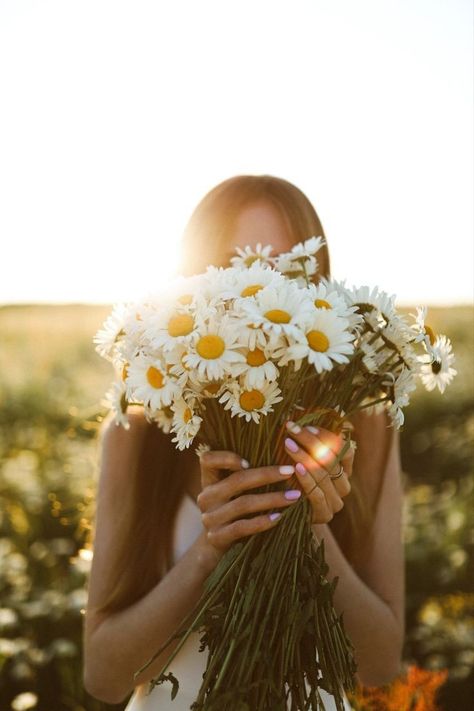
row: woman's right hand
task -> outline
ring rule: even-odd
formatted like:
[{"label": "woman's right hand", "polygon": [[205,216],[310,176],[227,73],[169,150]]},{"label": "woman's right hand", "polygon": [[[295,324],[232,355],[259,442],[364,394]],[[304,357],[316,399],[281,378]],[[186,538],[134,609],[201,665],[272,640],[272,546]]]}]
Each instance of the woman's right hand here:
[{"label": "woman's right hand", "polygon": [[[201,481],[201,491],[197,498],[197,503],[202,514],[202,522],[205,529],[201,540],[203,547],[208,554],[205,561],[211,568],[217,564],[221,558],[236,540],[273,527],[278,520],[279,514],[275,515],[272,521],[269,513],[260,513],[250,518],[241,518],[251,513],[289,506],[300,498],[301,489],[251,494],[242,492],[287,479],[296,471],[293,465],[271,466],[252,468],[233,451],[208,451],[200,456]],[[221,478],[222,469],[232,472],[225,477]]]}]

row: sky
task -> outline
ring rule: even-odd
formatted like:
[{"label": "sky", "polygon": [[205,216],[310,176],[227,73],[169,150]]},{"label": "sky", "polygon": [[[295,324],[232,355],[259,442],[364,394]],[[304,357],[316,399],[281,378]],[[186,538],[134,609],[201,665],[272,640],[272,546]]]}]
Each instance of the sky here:
[{"label": "sky", "polygon": [[375,285],[396,296],[399,304],[453,305],[473,301],[473,6],[471,0],[269,0],[148,2],[144,0],[0,0],[0,235],[2,259],[0,304],[28,302],[114,302],[138,298],[172,275],[176,268],[179,239],[194,207],[213,186],[236,173],[273,174],[295,183],[316,207],[327,237],[333,276],[356,285]]}]

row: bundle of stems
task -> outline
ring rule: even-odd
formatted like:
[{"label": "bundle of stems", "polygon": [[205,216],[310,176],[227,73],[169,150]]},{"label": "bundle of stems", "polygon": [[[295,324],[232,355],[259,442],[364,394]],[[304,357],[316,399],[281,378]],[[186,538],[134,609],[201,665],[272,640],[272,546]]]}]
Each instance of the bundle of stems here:
[{"label": "bundle of stems", "polygon": [[[282,711],[301,709],[325,709],[318,690],[323,689],[333,695],[338,711],[344,711],[343,690],[355,690],[354,646],[344,630],[343,615],[338,616],[333,606],[333,596],[338,580],[337,575],[331,583],[327,580],[328,567],[324,555],[324,539],[318,542],[312,529],[310,501],[302,496],[298,502],[283,510],[277,526],[237,542],[227,551],[206,581],[201,598],[176,631],[135,674],[140,674],[163,652],[172,640],[182,638],[159,673],[150,683],[150,690],[167,680],[173,684],[172,699],[178,691],[179,682],[171,672],[165,673],[191,632],[202,631],[200,651],[209,650],[206,668],[198,695],[191,707],[194,711]],[[198,437],[212,449],[231,449],[247,459],[255,467],[284,462],[284,425],[290,410],[293,420],[301,425],[313,423],[339,433],[348,414],[359,408],[367,394],[365,382],[354,388],[352,375],[357,371],[357,356],[347,365],[338,367],[327,373],[317,375],[308,363],[297,374],[286,367],[282,384],[283,400],[275,406],[275,410],[258,424],[237,422],[213,398],[207,401],[205,419]],[[250,489],[251,493],[266,492],[283,488],[279,484]],[[337,459],[343,458],[350,444],[348,439]],[[310,407],[316,400],[318,408]]]}]

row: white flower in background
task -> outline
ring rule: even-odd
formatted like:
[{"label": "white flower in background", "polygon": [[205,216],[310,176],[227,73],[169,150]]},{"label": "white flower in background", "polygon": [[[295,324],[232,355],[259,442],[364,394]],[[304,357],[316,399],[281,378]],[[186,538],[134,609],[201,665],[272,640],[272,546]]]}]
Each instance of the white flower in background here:
[{"label": "white flower in background", "polygon": [[240,373],[239,365],[245,361],[244,355],[236,350],[242,346],[238,339],[239,333],[237,322],[225,316],[219,320],[211,318],[205,323],[200,326],[188,348],[188,354],[183,358],[183,362],[190,368],[196,371],[197,375],[192,374],[192,379],[201,378],[209,380],[221,379],[226,375],[232,375]]},{"label": "white flower in background", "polygon": [[277,288],[270,286],[258,292],[253,299],[248,299],[240,301],[240,309],[247,323],[257,327],[261,326],[264,331],[268,333],[272,340],[281,335],[297,337],[300,333],[299,325],[307,314],[314,312],[313,304],[305,292],[290,281],[285,280]]},{"label": "white flower in background", "polygon": [[291,252],[294,256],[294,258],[306,258],[314,256],[321,248],[322,246],[326,244],[324,237],[320,236],[312,236],[304,241],[296,244],[292,247]]},{"label": "white flower in background", "polygon": [[257,349],[246,349],[245,357],[246,362],[242,377],[245,387],[249,389],[257,388],[260,389],[264,387],[265,382],[274,382],[278,377],[279,372],[275,364],[270,360],[270,356],[266,349]]},{"label": "white flower in background", "polygon": [[176,442],[179,451],[189,447],[200,428],[202,418],[195,412],[195,400],[186,401],[183,397],[175,401],[171,407],[174,414],[171,429],[176,435],[171,442]]},{"label": "white flower in background", "polygon": [[273,250],[272,245],[267,245],[263,248],[261,243],[257,243],[254,251],[250,246],[246,246],[243,250],[237,246],[235,249],[238,254],[230,259],[232,266],[237,267],[249,267],[258,260],[263,263],[271,264],[270,254]]},{"label": "white flower in background", "polygon": [[265,287],[271,285],[277,285],[284,281],[284,276],[266,264],[256,261],[248,269],[236,268],[230,268],[226,270],[226,279],[221,285],[221,297],[225,299],[234,298],[248,298],[253,296],[259,291]]},{"label": "white flower in background", "polygon": [[[393,400],[387,409],[393,423],[399,428],[404,424],[404,414],[402,409],[408,405],[410,400],[410,394],[416,387],[415,377],[410,369],[403,367],[399,375],[395,379],[393,385],[389,387],[392,390]],[[386,375],[392,375],[393,380],[392,372]]]},{"label": "white flower in background", "polygon": [[452,351],[452,346],[450,340],[444,335],[438,335],[430,349],[426,354],[419,356],[419,360],[422,364],[420,370],[420,377],[426,389],[430,392],[437,387],[442,394],[446,387],[457,373],[457,370],[452,367],[455,361],[455,357]]},{"label": "white flower in background", "polygon": [[340,317],[331,310],[318,309],[313,311],[311,317],[307,318],[301,327],[301,336],[297,342],[282,350],[279,365],[285,365],[291,360],[296,361],[296,370],[298,370],[302,359],[307,359],[309,363],[313,364],[318,373],[332,369],[335,363],[345,363],[349,362],[348,356],[354,352],[354,334],[348,330],[348,320]]},{"label": "white flower in background", "polygon": [[129,401],[139,401],[153,409],[159,409],[170,404],[175,398],[180,396],[182,389],[176,378],[167,372],[166,368],[160,359],[141,354],[128,364],[127,387],[126,394]]},{"label": "white flower in background", "polygon": [[128,404],[125,386],[123,380],[113,382],[107,391],[104,398],[101,402],[102,405],[112,410],[116,425],[122,425],[127,430],[131,427],[126,412]]},{"label": "white flower in background", "polygon": [[96,346],[95,350],[103,357],[108,360],[112,360],[115,346],[118,339],[125,335],[124,326],[126,320],[128,316],[129,305],[124,303],[118,303],[113,306],[113,311],[106,319],[101,329],[99,329],[93,338],[93,342]]},{"label": "white flower in background", "polygon": [[30,692],[22,692],[16,696],[11,702],[11,709],[14,711],[29,711],[30,709],[34,709],[37,705],[38,700],[38,696],[34,693]]},{"label": "white flower in background", "polygon": [[223,395],[219,398],[219,402],[224,404],[224,409],[231,409],[231,416],[235,416],[244,417],[247,422],[251,420],[258,423],[262,414],[265,415],[273,411],[273,405],[281,401],[284,398],[280,395],[281,391],[276,382],[267,383],[261,388],[246,389],[234,381],[230,385],[231,390],[226,390]]}]

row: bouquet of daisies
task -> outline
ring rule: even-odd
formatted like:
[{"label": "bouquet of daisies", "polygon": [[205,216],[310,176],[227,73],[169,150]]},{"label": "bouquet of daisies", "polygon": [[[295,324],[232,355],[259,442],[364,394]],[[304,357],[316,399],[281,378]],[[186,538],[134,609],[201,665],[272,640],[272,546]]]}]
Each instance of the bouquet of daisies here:
[{"label": "bouquet of daisies", "polygon": [[[437,386],[442,392],[455,374],[451,344],[445,336],[436,334],[425,324],[426,308],[418,308],[411,324],[395,309],[394,298],[376,287],[347,287],[345,283],[321,277],[316,285],[313,280],[318,271],[317,252],[324,243],[323,237],[314,237],[273,258],[271,246],[239,249],[228,268],[209,266],[203,274],[177,279],[161,293],[150,294],[138,303],[118,304],[94,338],[98,353],[112,362],[117,376],[104,401],[114,411],[116,423],[128,428],[127,409],[129,404],[142,404],[146,418],[171,436],[180,451],[194,444],[198,453],[210,449],[229,449],[248,459],[254,467],[283,463],[284,422],[289,419],[300,425],[317,424],[340,434],[349,416],[361,409],[386,408],[395,427],[399,427],[418,377],[429,391]],[[206,581],[204,594],[179,628],[136,674],[144,671],[175,637],[182,640],[150,687],[170,680],[174,699],[180,683],[167,669],[191,632],[203,629],[200,651],[209,650],[203,682],[192,709],[231,709],[274,710],[324,708],[318,691],[321,687],[334,696],[338,710],[343,708],[343,689],[354,690],[354,649],[332,604],[337,578],[328,583],[323,540],[318,544],[312,531],[310,502],[303,496],[296,504],[283,510],[276,527],[235,542]],[[276,490],[277,483],[251,492]],[[338,459],[342,459],[350,443],[348,439]]]}]

